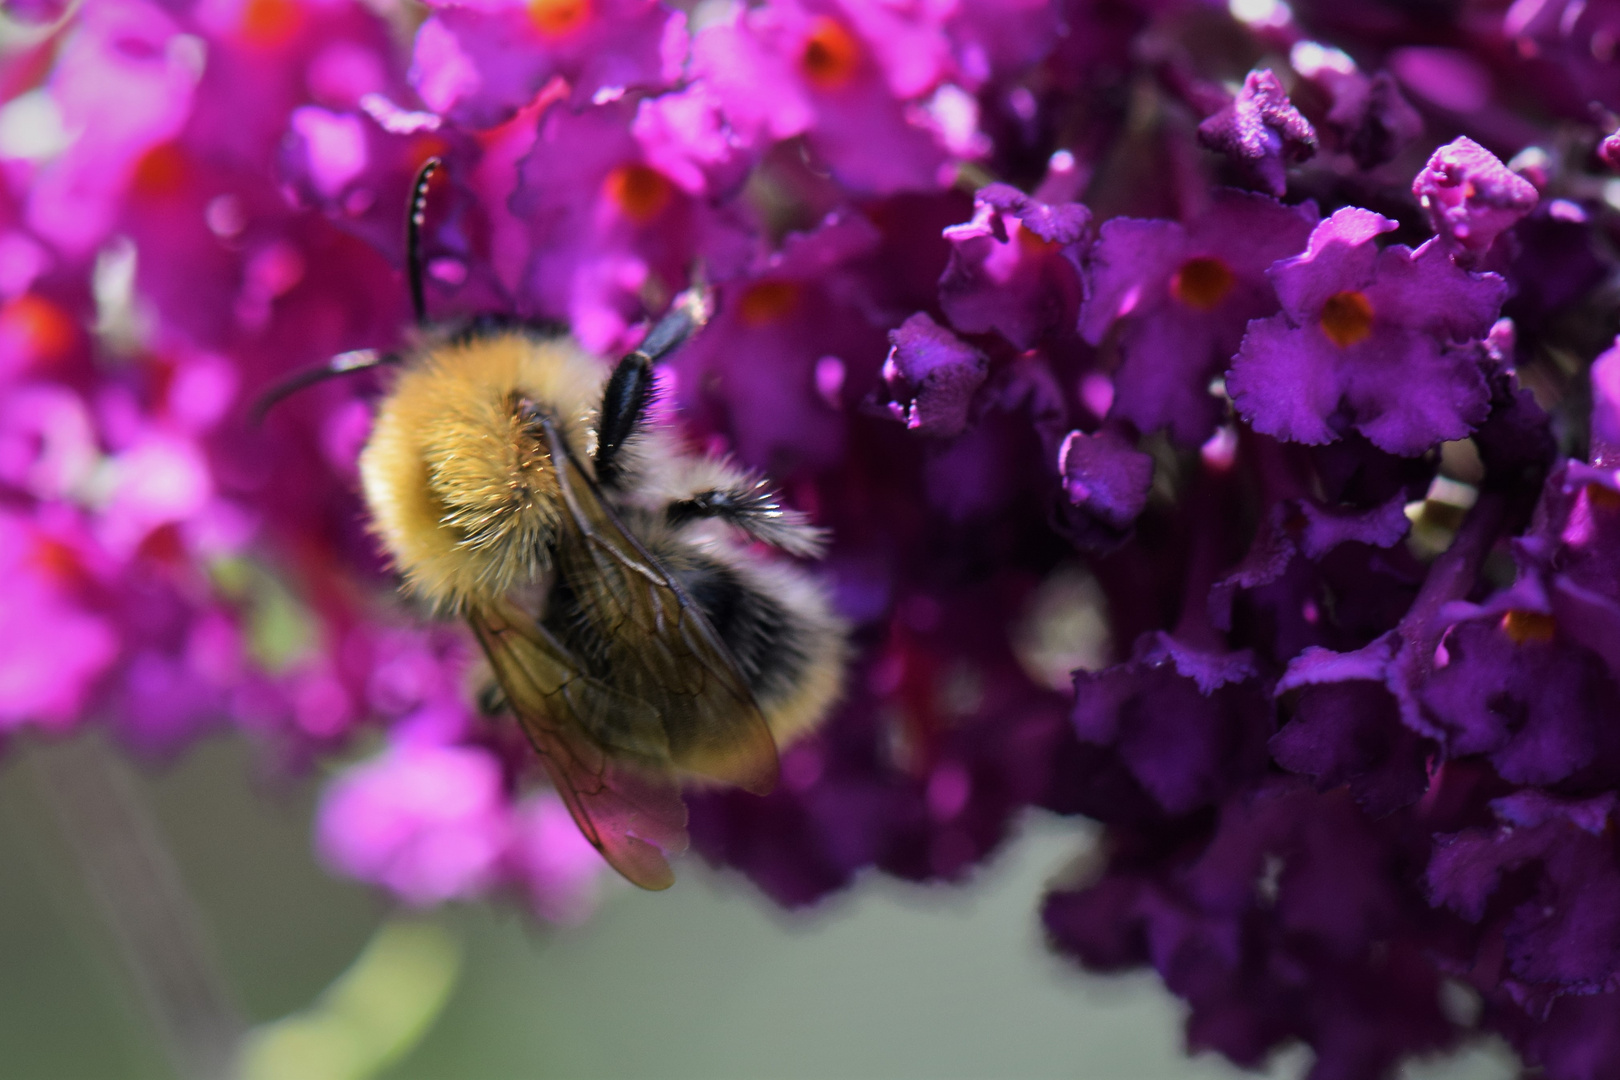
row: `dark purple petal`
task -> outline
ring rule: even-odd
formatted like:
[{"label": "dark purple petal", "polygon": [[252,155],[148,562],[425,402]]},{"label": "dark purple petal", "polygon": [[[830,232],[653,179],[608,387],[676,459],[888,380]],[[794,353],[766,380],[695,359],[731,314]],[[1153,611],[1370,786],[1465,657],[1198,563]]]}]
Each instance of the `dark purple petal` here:
[{"label": "dark purple petal", "polygon": [[[1613,793],[1578,801],[1560,800],[1532,790],[1491,803],[1502,826],[1494,830],[1479,828],[1439,837],[1426,875],[1432,904],[1447,906],[1473,923],[1489,919],[1501,935],[1507,990],[1531,1015],[1544,1015],[1551,1002],[1561,995],[1611,992],[1620,986],[1620,871],[1608,826],[1616,805]],[[1505,888],[1513,874],[1519,887]]]},{"label": "dark purple petal", "polygon": [[1620,694],[1597,658],[1585,650],[1554,641],[1546,629],[1553,620],[1512,611],[1501,620],[1480,619],[1459,626],[1444,640],[1450,662],[1431,677],[1422,692],[1423,703],[1439,724],[1455,733],[1445,744],[1449,755],[1488,754],[1501,777],[1515,783],[1546,784],[1561,780],[1590,763],[1597,751],[1600,730],[1610,719]]},{"label": "dark purple petal", "polygon": [[891,348],[882,373],[890,397],[889,412],[910,429],[930,436],[951,437],[965,430],[973,397],[989,373],[989,362],[985,355],[936,323],[925,313],[917,313],[889,334]]},{"label": "dark purple petal", "polygon": [[1590,382],[1592,393],[1591,431],[1589,459],[1592,465],[1601,468],[1614,468],[1620,465],[1620,338],[1611,347],[1596,358],[1590,370]]},{"label": "dark purple petal", "polygon": [[1271,708],[1254,676],[1253,660],[1248,654],[1212,654],[1197,652],[1163,633],[1140,638],[1129,663],[1096,673],[1080,672],[1075,675],[1076,702],[1071,721],[1082,741],[1113,747],[1133,776],[1169,815],[1182,814],[1220,800],[1229,790],[1227,777],[1256,774],[1264,765],[1264,741],[1271,729]]},{"label": "dark purple petal", "polygon": [[1069,504],[1084,518],[1095,521],[1107,531],[1118,534],[1127,531],[1145,507],[1154,469],[1152,457],[1135,449],[1115,432],[1106,429],[1090,435],[1074,430],[1065,439],[1058,453],[1058,468]]}]

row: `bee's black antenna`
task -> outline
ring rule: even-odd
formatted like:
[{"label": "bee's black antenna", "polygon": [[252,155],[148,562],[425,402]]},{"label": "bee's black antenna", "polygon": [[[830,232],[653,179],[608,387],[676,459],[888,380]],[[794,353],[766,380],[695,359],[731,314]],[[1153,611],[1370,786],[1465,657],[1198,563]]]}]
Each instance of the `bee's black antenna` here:
[{"label": "bee's black antenna", "polygon": [[414,318],[418,326],[426,325],[427,319],[421,247],[421,232],[425,219],[427,198],[431,179],[443,165],[442,159],[436,156],[426,159],[418,172],[412,187],[406,230],[406,265]]},{"label": "bee's black antenna", "polygon": [[372,349],[361,349],[340,353],[325,365],[296,373],[266,391],[255,401],[250,414],[252,425],[257,426],[261,424],[270,409],[293,393],[334,377],[400,362],[400,357],[393,353],[382,353]]}]

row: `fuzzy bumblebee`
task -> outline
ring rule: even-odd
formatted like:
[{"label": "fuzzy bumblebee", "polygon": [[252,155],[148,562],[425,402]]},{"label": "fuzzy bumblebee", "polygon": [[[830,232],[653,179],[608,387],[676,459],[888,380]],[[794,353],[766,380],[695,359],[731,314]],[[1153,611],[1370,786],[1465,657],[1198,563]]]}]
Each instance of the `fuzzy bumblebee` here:
[{"label": "fuzzy bumblebee", "polygon": [[[765,548],[808,559],[820,554],[826,537],[759,479],[719,460],[687,453],[671,432],[648,424],[654,363],[682,345],[709,317],[707,296],[697,289],[681,297],[640,346],[611,368],[569,339],[524,326],[485,321],[451,332],[428,331],[415,351],[396,359],[400,373],[380,405],[359,465],[372,526],[410,592],[441,615],[466,618],[487,655],[499,689],[494,699],[520,721],[586,838],[630,881],[655,890],[673,883],[668,856],[684,849],[686,815],[677,787],[684,778],[706,778],[765,794],[777,781],[777,748],[813,727],[839,693],[847,635],[817,578]],[[422,312],[417,238],[432,163],[416,183],[409,235],[413,298]]]}]

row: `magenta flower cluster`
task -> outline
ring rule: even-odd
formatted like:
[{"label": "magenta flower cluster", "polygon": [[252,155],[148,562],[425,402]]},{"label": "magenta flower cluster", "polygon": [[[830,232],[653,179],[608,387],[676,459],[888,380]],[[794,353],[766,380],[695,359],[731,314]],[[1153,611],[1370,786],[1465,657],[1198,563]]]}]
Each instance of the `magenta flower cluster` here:
[{"label": "magenta flower cluster", "polygon": [[1551,1080],[1620,1076],[1620,309],[1611,287],[1620,232],[1620,4],[1613,1],[779,0],[670,7],[656,0],[431,0],[427,13],[355,0],[33,0],[6,9],[0,116],[0,734],[100,724],[137,755],[164,758],[223,728],[252,737],[272,769],[301,770],[381,738],[383,749],[337,773],[322,804],[316,847],[330,866],[418,905],[500,893],[555,921],[586,916],[601,869],[511,726],[476,715],[474,647],[402,605],[363,525],[354,466],[378,383],[367,374],[310,388],[254,427],[248,407],[268,386],[339,353],[407,340],[403,216],[412,175],[430,155],[448,164],[425,215],[428,307],[448,323],[486,312],[556,324],[604,355],[626,348],[699,271],[719,301],[715,320],[661,371],[659,409],[696,446],[762,470],[835,538],[824,571],[856,645],[842,702],[817,734],[784,750],[777,792],[690,794],[693,845],[788,908],[812,903],[873,869],[913,881],[961,881],[1008,840],[1029,806],[1102,822],[1102,846],[1039,907],[1053,947],[1097,972],[1150,966],[1189,1007],[1187,1043],[1250,1067],[1292,1041],[1313,1051],[1312,1080],[1370,1080],[1492,1032]]}]

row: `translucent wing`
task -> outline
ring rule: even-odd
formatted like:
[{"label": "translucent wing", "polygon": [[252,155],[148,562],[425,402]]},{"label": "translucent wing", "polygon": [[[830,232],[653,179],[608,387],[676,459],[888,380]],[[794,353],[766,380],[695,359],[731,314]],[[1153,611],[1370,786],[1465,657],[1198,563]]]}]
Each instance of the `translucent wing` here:
[{"label": "translucent wing", "polygon": [[544,423],[554,466],[566,508],[557,550],[556,570],[575,592],[584,619],[596,630],[607,649],[605,665],[615,690],[656,710],[670,761],[680,769],[732,783],[760,795],[773,789],[778,774],[776,747],[751,692],[722,640],[676,579],[616,519],[552,425]]},{"label": "translucent wing", "polygon": [[473,611],[468,617],[511,707],[544,762],[556,788],[582,832],[616,870],[641,888],[664,890],[675,880],[667,857],[686,850],[686,811],[673,778],[657,768],[669,756],[653,709],[582,673],[578,662],[545,631],[514,609]]}]

